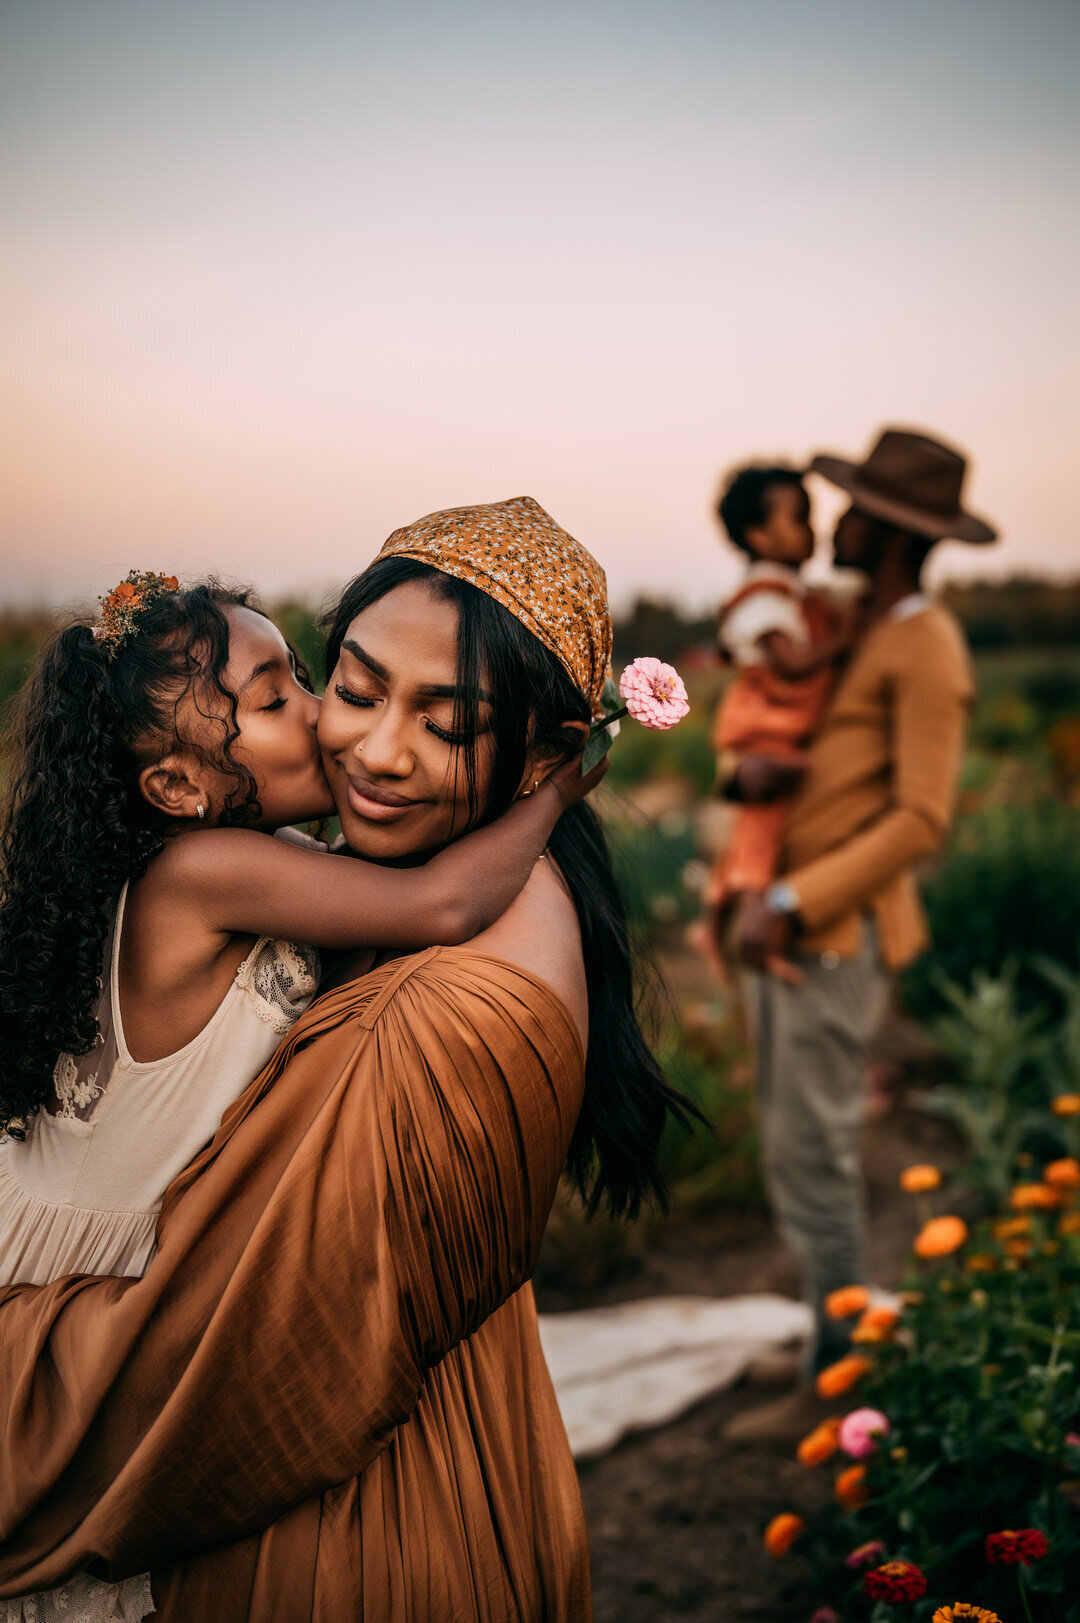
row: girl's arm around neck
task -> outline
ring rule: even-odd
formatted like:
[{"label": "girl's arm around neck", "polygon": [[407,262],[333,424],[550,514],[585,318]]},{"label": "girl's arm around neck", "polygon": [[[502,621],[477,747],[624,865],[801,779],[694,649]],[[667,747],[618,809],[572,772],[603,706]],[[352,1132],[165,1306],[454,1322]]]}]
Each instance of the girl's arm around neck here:
[{"label": "girl's arm around neck", "polygon": [[498,919],[524,887],[570,795],[549,780],[535,794],[519,799],[494,823],[465,835],[417,868],[397,868],[309,849],[250,830],[205,830],[179,836],[155,861],[157,884],[167,888],[171,900],[191,909],[214,932],[292,939],[327,948],[375,947],[412,949],[465,942]]}]

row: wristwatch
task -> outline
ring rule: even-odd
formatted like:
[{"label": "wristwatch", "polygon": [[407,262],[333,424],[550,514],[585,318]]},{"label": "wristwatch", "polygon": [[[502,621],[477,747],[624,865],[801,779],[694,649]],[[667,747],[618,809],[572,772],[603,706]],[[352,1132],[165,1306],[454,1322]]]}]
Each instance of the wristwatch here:
[{"label": "wristwatch", "polygon": [[793,885],[783,881],[777,881],[767,886],[763,897],[766,907],[772,912],[789,917],[798,913],[801,898]]}]

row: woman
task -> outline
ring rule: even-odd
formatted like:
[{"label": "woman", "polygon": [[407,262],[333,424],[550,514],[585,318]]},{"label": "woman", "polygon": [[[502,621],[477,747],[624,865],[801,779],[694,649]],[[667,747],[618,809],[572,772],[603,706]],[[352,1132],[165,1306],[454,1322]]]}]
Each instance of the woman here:
[{"label": "woman", "polygon": [[[539,1345],[529,1278],[563,1164],[591,1200],[630,1214],[658,1183],[657,1148],[665,1117],[678,1106],[648,1054],[633,1016],[625,926],[597,823],[583,805],[565,817],[519,902],[467,948],[432,949],[342,985],[319,998],[164,1201],[155,1261],[142,1281],[72,1279],[38,1290],[14,1287],[0,1313],[0,1389],[6,1409],[0,1453],[0,1595],[43,1588],[87,1567],[114,1578],[150,1568],[161,1619],[428,1620],[584,1619],[589,1611],[584,1531],[574,1472]],[[347,841],[361,856],[397,862],[430,852],[539,782],[582,741],[606,674],[611,638],[601,570],[534,502],[527,499],[432,515],[389,539],[377,563],[348,588],[331,622],[320,742]],[[455,699],[452,731],[432,729],[427,712],[448,693]]]}]

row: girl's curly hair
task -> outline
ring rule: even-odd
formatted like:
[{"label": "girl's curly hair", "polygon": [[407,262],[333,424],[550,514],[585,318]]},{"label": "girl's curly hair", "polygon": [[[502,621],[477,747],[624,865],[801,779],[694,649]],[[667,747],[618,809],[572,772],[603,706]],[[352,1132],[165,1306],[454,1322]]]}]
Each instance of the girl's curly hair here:
[{"label": "girl's curly hair", "polygon": [[[178,745],[195,750],[231,783],[218,824],[248,824],[260,815],[256,779],[232,754],[239,732],[236,697],[223,680],[229,656],[228,607],[256,607],[251,593],[210,581],[155,597],[139,613],[137,627],[113,653],[84,622],[59,630],[42,650],[18,704],[9,742],[12,768],[0,828],[0,1124],[29,1115],[52,1097],[52,1072],[61,1053],[86,1054],[99,1036],[96,1016],[110,916],[124,881],[140,876],[169,833],[189,826],[154,810],[138,789],[138,771]],[[197,740],[181,730],[181,708],[188,699],[207,723]]]}]

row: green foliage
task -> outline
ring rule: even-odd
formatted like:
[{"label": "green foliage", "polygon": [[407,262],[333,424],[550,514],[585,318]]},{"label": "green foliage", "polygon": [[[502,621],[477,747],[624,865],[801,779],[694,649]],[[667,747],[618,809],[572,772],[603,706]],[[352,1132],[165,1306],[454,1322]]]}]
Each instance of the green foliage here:
[{"label": "green foliage", "polygon": [[964,1141],[968,1157],[958,1176],[985,1208],[1002,1202],[1011,1183],[1017,1156],[1029,1141],[1037,1148],[1048,1124],[1047,1103],[1046,1072],[1056,1041],[1047,1031],[1044,1011],[1035,1009],[1024,1012],[1017,1007],[1014,973],[1011,968],[998,980],[977,971],[969,993],[942,977],[940,985],[950,1011],[934,1019],[930,1030],[938,1046],[951,1061],[957,1079],[922,1096],[921,1106],[950,1120]]},{"label": "green foliage", "polygon": [[[690,919],[697,912],[697,901],[683,881],[687,865],[697,858],[692,820],[682,811],[672,811],[660,816],[655,822],[625,818],[610,819],[604,824],[611,848],[614,868],[632,925],[642,932],[654,926]],[[623,741],[621,735],[612,754],[614,759]]]},{"label": "green foliage", "polygon": [[[1039,956],[1030,967],[1040,978],[1048,1000],[1042,1007],[1020,1008],[1017,996],[1015,963],[996,979],[976,971],[970,992],[941,977],[940,988],[948,1010],[933,1020],[930,1028],[936,1043],[951,1063],[952,1079],[917,1098],[921,1108],[949,1119],[963,1142],[967,1156],[956,1180],[979,1211],[993,1209],[1006,1197],[1020,1156],[1044,1160],[1080,1150],[1080,1121],[1057,1118],[1050,1107],[1056,1095],[1080,1092],[1080,975],[1047,958]],[[1051,992],[1057,1006],[1048,1006]]]},{"label": "green foliage", "polygon": [[911,1293],[897,1339],[878,1353],[876,1368],[857,1399],[887,1415],[890,1435],[868,1463],[869,1500],[854,1513],[834,1508],[814,1529],[813,1540],[831,1602],[851,1621],[872,1616],[859,1584],[843,1567],[844,1556],[868,1540],[881,1540],[888,1559],[911,1560],[926,1573],[929,1594],[904,1614],[921,1623],[941,1604],[961,1600],[991,1609],[1007,1620],[1022,1615],[1016,1571],[987,1563],[984,1540],[1001,1529],[1039,1528],[1050,1542],[1048,1555],[1025,1573],[1033,1617],[1041,1623],[1080,1623],[1075,1576],[1080,1567],[1080,1523],[1076,1511],[1080,1448],[1067,1440],[1080,1429],[1080,1235],[1059,1232],[1059,1220],[1035,1217],[1023,1246],[1031,1255],[1016,1256],[1017,1243],[986,1222],[967,1248],[971,1272],[952,1257],[918,1268],[904,1283]]},{"label": "green foliage", "polygon": [[1047,991],[1032,967],[1032,957],[1040,953],[1063,962],[1072,960],[1080,934],[1080,810],[1048,800],[1030,805],[993,805],[960,821],[947,853],[923,889],[934,947],[907,972],[904,981],[904,1003],[916,1018],[930,1018],[942,1008],[941,975],[960,986],[970,986],[977,971],[998,977],[1011,959],[1017,962],[1017,994],[1022,1008],[1045,1001]]},{"label": "green foliage", "polygon": [[[657,1051],[666,1076],[694,1102],[709,1125],[682,1129],[669,1122],[661,1147],[661,1163],[671,1196],[671,1221],[729,1210],[758,1210],[763,1204],[758,1137],[746,1055],[740,1037],[730,1025],[690,1033],[677,1024],[670,1027]],[[648,1211],[632,1226],[601,1213],[589,1219],[572,1187],[563,1183],[550,1218],[535,1276],[542,1289],[572,1294],[612,1283],[635,1272],[663,1215]]]}]

